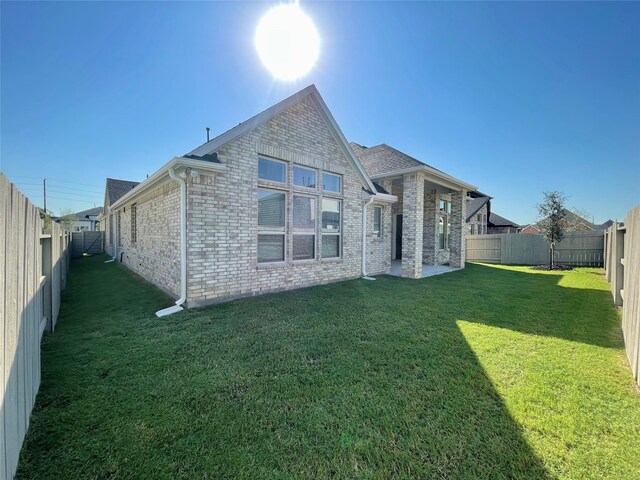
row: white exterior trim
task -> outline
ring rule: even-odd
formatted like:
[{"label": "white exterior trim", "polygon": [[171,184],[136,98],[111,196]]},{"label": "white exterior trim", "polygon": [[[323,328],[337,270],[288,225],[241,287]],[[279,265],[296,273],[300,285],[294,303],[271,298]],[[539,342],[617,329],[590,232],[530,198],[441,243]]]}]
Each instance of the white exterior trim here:
[{"label": "white exterior trim", "polygon": [[364,187],[375,192],[373,185],[338,125],[321,96],[316,87],[312,84],[282,101],[206,143],[186,154],[200,156],[215,152],[240,136],[259,126],[281,113],[286,109],[298,103],[308,96],[312,99],[327,124],[332,135],[351,163],[361,180]]},{"label": "white exterior trim", "polygon": [[130,202],[144,193],[150,190],[166,183],[170,180],[168,170],[172,168],[177,171],[181,169],[191,168],[201,173],[217,173],[226,171],[226,166],[222,164],[218,163],[181,157],[175,157],[144,181],[128,192],[110,206],[110,210],[116,210]]},{"label": "white exterior trim", "polygon": [[377,175],[372,175],[370,178],[374,180],[392,177],[396,177],[414,173],[423,172],[427,175],[429,180],[456,191],[465,190],[476,191],[477,187],[462,181],[445,173],[425,165],[404,169],[398,170]]}]

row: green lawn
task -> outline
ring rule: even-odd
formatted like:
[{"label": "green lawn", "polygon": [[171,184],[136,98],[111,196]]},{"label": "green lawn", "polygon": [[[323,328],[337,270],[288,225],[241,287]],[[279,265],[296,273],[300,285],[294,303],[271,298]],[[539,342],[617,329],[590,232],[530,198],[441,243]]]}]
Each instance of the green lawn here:
[{"label": "green lawn", "polygon": [[623,352],[618,313],[613,308],[608,288],[598,268],[567,272],[534,272],[527,268],[469,265],[465,270],[420,280],[383,277],[374,282],[359,280],[237,301],[157,319],[153,312],[170,304],[166,296],[116,263],[104,264],[104,256],[74,260],[56,334],[44,338],[42,383],[16,478],[93,479],[165,478],[573,478],[640,479],[640,399]]}]

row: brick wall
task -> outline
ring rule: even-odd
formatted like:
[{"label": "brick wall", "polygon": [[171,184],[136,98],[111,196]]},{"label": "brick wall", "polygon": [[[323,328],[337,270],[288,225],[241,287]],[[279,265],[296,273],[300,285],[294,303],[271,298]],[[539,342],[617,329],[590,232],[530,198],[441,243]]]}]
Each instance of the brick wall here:
[{"label": "brick wall", "polygon": [[[267,122],[228,144],[218,151],[218,159],[228,167],[227,171],[212,177],[204,175],[189,180],[188,197],[188,306],[200,305],[237,297],[283,290],[359,277],[361,273],[362,185],[357,175],[315,107],[308,97]],[[320,259],[320,233],[316,231],[316,259],[297,262],[292,261],[292,242],[287,242],[285,262],[270,264],[257,264],[257,193],[259,185],[280,188],[265,182],[258,182],[258,158],[260,154],[288,162],[289,184],[283,191],[287,192],[287,224],[292,225],[292,205],[294,192],[309,194],[309,191],[291,186],[292,165],[296,163],[318,169],[318,184],[322,170],[343,175],[343,192],[335,198],[342,199],[342,256],[338,259]],[[324,194],[318,190],[312,194],[317,198],[318,218],[320,218],[321,199]]]},{"label": "brick wall", "polygon": [[[485,204],[473,215],[466,224],[466,234],[470,235],[475,234],[487,234],[487,205]],[[475,232],[471,233],[471,225],[474,225],[474,231]],[[478,215],[481,215],[481,220],[478,220]]]},{"label": "brick wall", "polygon": [[[171,181],[166,184],[150,192],[135,200],[136,209],[137,240],[134,244],[131,240],[131,204],[127,205],[119,210],[121,230],[120,234],[121,244],[118,248],[118,261],[121,256],[124,264],[149,281],[176,298],[180,295],[180,192],[178,183]],[[114,241],[116,241],[118,235],[114,235]],[[114,216],[114,226],[117,221]]]},{"label": "brick wall", "polygon": [[[374,202],[367,208],[367,273],[370,275],[385,274],[389,272],[391,263],[392,235],[391,221],[392,219],[392,209],[390,204]],[[374,235],[374,207],[380,207],[382,210],[382,225],[380,237]]]}]

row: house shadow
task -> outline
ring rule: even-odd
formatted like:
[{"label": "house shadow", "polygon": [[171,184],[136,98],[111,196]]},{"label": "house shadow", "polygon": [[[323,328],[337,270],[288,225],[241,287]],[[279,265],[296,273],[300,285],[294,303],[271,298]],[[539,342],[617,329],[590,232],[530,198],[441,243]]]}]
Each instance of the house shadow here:
[{"label": "house shadow", "polygon": [[[236,478],[254,475],[266,478],[554,478],[551,468],[536,454],[460,325],[464,322],[617,349],[621,340],[582,318],[587,310],[614,324],[618,321],[606,291],[564,287],[562,274],[525,272],[475,265],[454,273],[416,280],[380,276],[376,282],[358,280],[245,299],[201,309],[194,309],[159,320],[151,315],[166,300],[163,294],[151,295],[147,304],[135,299],[154,288],[123,268],[111,268],[110,276],[103,279],[95,272],[104,267],[100,258],[75,262],[69,285],[76,308],[83,303],[92,305],[92,315],[76,315],[66,306],[63,313],[65,329],[74,330],[56,341],[56,350],[64,349],[67,341],[79,350],[78,339],[98,329],[100,334],[89,336],[91,353],[66,356],[65,364],[58,365],[54,349],[42,351],[51,367],[38,400],[39,431],[31,432],[20,473],[24,478],[37,471],[63,474],[70,460],[58,452],[76,450],[73,458],[91,455],[83,470],[88,478],[115,467],[123,477],[134,475],[126,458],[136,457],[146,467],[176,478],[202,478],[214,469],[221,477]],[[76,370],[93,372],[75,392],[54,386],[55,376]],[[131,444],[109,434],[111,427],[129,438],[140,424],[159,434],[139,437]],[[85,400],[96,387],[109,399],[98,410],[85,408]],[[73,415],[74,424],[63,427],[55,419]],[[109,439],[109,449],[96,442],[96,434]],[[134,364],[133,379],[119,376]],[[148,357],[148,343],[153,341],[153,360]],[[50,424],[61,427],[52,432],[43,428]],[[60,450],[43,448],[51,443]]]}]

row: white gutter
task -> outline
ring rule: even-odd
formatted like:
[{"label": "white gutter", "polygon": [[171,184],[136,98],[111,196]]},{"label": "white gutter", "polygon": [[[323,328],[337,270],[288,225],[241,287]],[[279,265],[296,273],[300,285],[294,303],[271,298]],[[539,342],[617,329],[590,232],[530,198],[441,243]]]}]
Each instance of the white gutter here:
[{"label": "white gutter", "polygon": [[366,257],[367,235],[367,208],[374,200],[373,194],[363,206],[362,225],[362,278],[366,280],[376,280],[373,277],[369,277],[366,271]]},{"label": "white gutter", "polygon": [[[112,224],[114,228],[114,232],[111,232],[112,236],[114,240],[114,244],[112,245],[113,249],[113,256],[111,260],[108,260],[103,263],[111,263],[115,261],[117,257],[117,222],[113,220]],[[113,211],[111,207],[109,207],[110,216],[111,215],[113,215]]]},{"label": "white gutter", "polygon": [[422,172],[432,176],[435,183],[444,182],[448,183],[448,185],[441,183],[444,186],[456,190],[460,190],[464,189],[472,191],[477,190],[477,187],[462,181],[445,173],[426,165],[425,165],[383,173],[385,174],[373,175],[371,177],[373,181],[394,176],[401,176],[408,174]]},{"label": "white gutter", "polygon": [[[186,182],[184,173],[179,176],[176,174],[173,165],[168,170],[169,177],[180,185],[180,264],[181,268],[180,273],[181,295],[179,299],[175,302],[175,305],[155,312],[157,317],[166,316],[183,310],[182,304],[186,301],[187,291],[187,244],[186,240],[187,235],[186,214]],[[197,177],[197,172],[193,171],[195,174]]]}]

